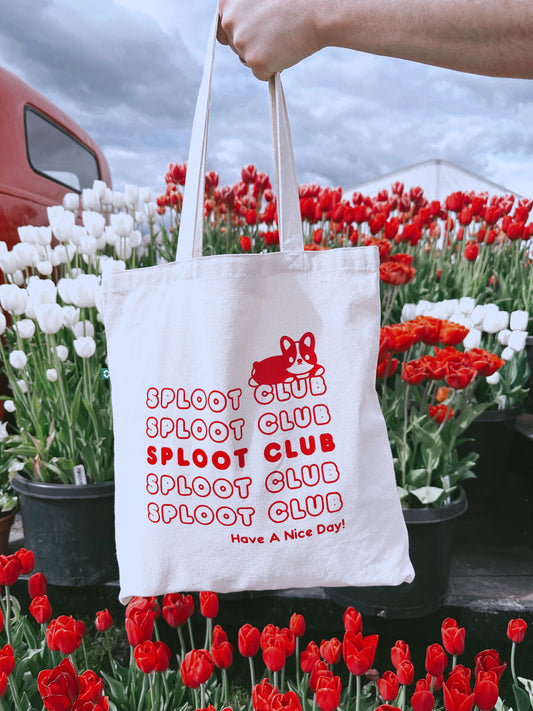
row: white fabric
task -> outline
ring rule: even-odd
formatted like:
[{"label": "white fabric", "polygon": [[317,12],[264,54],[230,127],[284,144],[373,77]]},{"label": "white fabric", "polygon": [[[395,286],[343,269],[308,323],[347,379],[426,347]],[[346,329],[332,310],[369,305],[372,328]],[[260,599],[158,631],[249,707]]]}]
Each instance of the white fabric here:
[{"label": "white fabric", "polygon": [[177,261],[172,264],[105,275],[103,298],[114,416],[116,496],[116,537],[120,576],[120,599],[205,589],[221,592],[323,586],[395,585],[413,578],[407,535],[397,494],[389,445],[374,386],[379,334],[379,259],[376,247],[345,248],[322,252],[304,252],[291,141],[280,77],[271,82],[271,104],[281,228],[281,253],[201,256],[203,187],[209,99],[215,33],[213,27],[193,128]]}]

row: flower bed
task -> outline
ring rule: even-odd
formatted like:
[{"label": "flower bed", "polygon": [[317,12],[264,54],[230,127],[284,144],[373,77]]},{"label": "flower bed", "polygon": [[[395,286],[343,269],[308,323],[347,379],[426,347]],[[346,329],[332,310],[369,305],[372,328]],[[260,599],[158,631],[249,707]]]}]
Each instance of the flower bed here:
[{"label": "flower bed", "polygon": [[[522,711],[532,707],[533,682],[517,675],[516,649],[526,635],[527,623],[521,619],[509,620],[507,635],[510,645],[502,656],[494,649],[480,650],[471,669],[461,663],[467,632],[451,617],[442,622],[441,638],[427,647],[423,664],[413,663],[408,641],[400,640],[393,645],[386,671],[373,669],[380,637],[364,633],[362,616],[352,607],[348,607],[330,639],[303,641],[312,635],[302,614],[293,613],[284,628],[269,623],[261,630],[244,620],[233,641],[215,621],[219,611],[219,596],[206,590],[197,596],[175,593],[159,598],[132,598],[125,611],[125,630],[130,650],[130,663],[121,663],[112,656],[111,635],[114,623],[107,609],[96,613],[92,632],[109,656],[105,671],[88,669],[85,645],[87,625],[67,615],[54,616],[47,594],[47,581],[41,572],[33,573],[33,553],[22,548],[13,555],[0,557],[0,579],[3,585],[1,631],[5,642],[0,649],[0,703],[4,709],[31,711],[43,708],[53,711],[136,711],[207,708],[211,711],[229,707],[237,711],[301,711],[307,709],[355,711],[430,710],[442,708],[446,711],[505,710],[510,704]],[[23,612],[10,590],[20,575],[28,575],[29,610]],[[235,686],[232,675],[237,655],[248,662],[250,682]],[[503,675],[507,675],[513,699],[500,699]],[[202,640],[194,639],[191,619],[203,620]],[[170,646],[160,640],[161,631],[175,636]]]}]

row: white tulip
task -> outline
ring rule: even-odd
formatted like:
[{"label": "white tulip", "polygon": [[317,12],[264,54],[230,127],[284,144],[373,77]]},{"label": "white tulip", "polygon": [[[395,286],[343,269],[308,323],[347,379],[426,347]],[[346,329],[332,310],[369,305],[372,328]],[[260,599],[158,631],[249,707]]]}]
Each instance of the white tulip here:
[{"label": "white tulip", "polygon": [[146,203],[150,203],[152,199],[152,191],[151,187],[147,186],[141,186],[143,187],[139,187],[139,198],[141,202]]},{"label": "white tulip", "polygon": [[35,332],[35,324],[33,320],[29,319],[22,319],[13,324],[13,329],[19,334],[20,338],[25,339],[32,338]]},{"label": "white tulip", "polygon": [[6,400],[4,403],[4,410],[7,412],[11,413],[15,412],[16,408],[15,403],[11,400]]},{"label": "white tulip", "polygon": [[38,261],[36,264],[37,271],[44,276],[48,276],[52,274],[53,268],[52,264],[49,259],[42,261]]},{"label": "white tulip", "polygon": [[36,228],[36,244],[43,246],[48,246],[51,244],[52,236],[52,231],[50,226],[42,226]]},{"label": "white tulip", "polygon": [[[9,250],[8,246],[6,242],[0,240],[0,254],[2,254],[8,252]],[[0,422],[0,430],[3,423]]]},{"label": "white tulip", "polygon": [[16,271],[18,267],[18,263],[15,254],[10,251],[8,252],[2,252],[0,255],[0,269],[6,274],[12,274]]},{"label": "white tulip", "polygon": [[57,347],[56,345],[56,352],[58,357],[60,361],[65,362],[68,357],[68,349],[66,346],[62,345],[58,345]]},{"label": "white tulip", "polygon": [[28,267],[33,265],[34,261],[34,249],[32,245],[28,243],[24,243],[16,243],[13,247],[13,254],[15,255],[18,265],[21,270],[24,270]]},{"label": "white tulip", "polygon": [[497,337],[498,343],[504,346],[508,345],[509,336],[511,332],[509,329],[503,329],[498,333]]},{"label": "white tulip", "polygon": [[80,338],[86,336],[94,337],[94,326],[92,322],[87,320],[76,322],[71,328],[73,333],[76,338]]},{"label": "white tulip", "polygon": [[475,299],[471,297],[463,297],[459,300],[458,309],[459,311],[467,315],[470,315],[476,306]]},{"label": "white tulip", "polygon": [[83,225],[93,237],[98,238],[103,234],[105,227],[105,219],[102,214],[95,212],[83,211],[82,216]]},{"label": "white tulip", "polygon": [[503,350],[501,354],[501,358],[506,361],[510,360],[514,357],[515,353],[515,352],[511,347],[507,346],[503,349]]},{"label": "white tulip", "polygon": [[147,216],[145,212],[141,211],[136,211],[135,214],[135,222],[140,225],[146,224],[147,222]]},{"label": "white tulip", "polygon": [[104,198],[107,188],[106,182],[99,180],[93,180],[92,190],[97,194],[98,200],[102,200]]},{"label": "white tulip", "polygon": [[117,192],[113,192],[113,207],[118,210],[121,210],[125,208],[126,204],[125,199],[123,193]]},{"label": "white tulip", "polygon": [[28,296],[27,291],[18,287],[14,284],[0,284],[0,304],[5,311],[12,313],[16,315],[20,315],[24,313],[26,307]]},{"label": "white tulip", "polygon": [[74,212],[78,212],[80,202],[80,198],[79,194],[75,193],[66,193],[63,198],[63,207],[67,210]]},{"label": "white tulip", "polygon": [[451,300],[442,300],[444,301],[437,302],[434,306],[433,312],[433,316],[439,319],[446,320],[450,317],[455,309],[453,303],[451,303]]},{"label": "white tulip", "polygon": [[489,385],[497,385],[500,381],[500,373],[497,371],[491,375],[486,377],[486,380]]},{"label": "white tulip", "polygon": [[515,352],[522,352],[525,348],[528,332],[515,330],[510,333],[508,341],[508,347],[512,348]]},{"label": "white tulip", "polygon": [[469,350],[475,348],[479,348],[481,343],[481,339],[482,333],[479,329],[472,328],[466,336],[463,341],[464,348]]},{"label": "white tulip", "polygon": [[70,295],[72,299],[72,303],[76,306],[81,308],[86,307],[95,307],[95,293],[100,284],[100,280],[98,276],[94,274],[80,274],[72,283],[70,286]]},{"label": "white tulip", "polygon": [[53,249],[51,249],[49,253],[49,261],[52,267],[58,267],[61,263],[58,253]]},{"label": "white tulip", "polygon": [[112,214],[110,217],[111,226],[116,234],[122,237],[128,237],[132,233],[134,225],[132,216],[126,213],[119,213],[117,214]]},{"label": "white tulip", "polygon": [[112,209],[113,207],[113,192],[110,188],[106,188],[106,189],[102,198],[101,203],[102,201],[102,206],[108,211]]},{"label": "white tulip", "polygon": [[5,332],[7,325],[7,321],[3,313],[0,312],[0,335],[1,335]]},{"label": "white tulip", "polygon": [[95,239],[96,250],[101,253],[105,248],[107,244],[107,238],[105,233],[100,236],[100,237]]},{"label": "white tulip", "polygon": [[8,436],[7,425],[7,423],[1,422],[0,423],[0,441],[1,441],[5,440]]},{"label": "white tulip", "polygon": [[121,260],[116,260],[110,257],[102,256],[100,260],[100,271],[102,275],[112,272],[124,271],[126,268],[125,262]]},{"label": "white tulip", "polygon": [[60,242],[68,242],[71,237],[73,228],[75,224],[75,214],[65,209],[61,206],[54,206],[48,209],[48,216],[50,225],[55,238]]},{"label": "white tulip", "polygon": [[55,303],[53,304],[46,303],[35,306],[35,310],[36,316],[39,326],[44,333],[49,334],[55,334],[63,327],[63,310],[61,306]]},{"label": "white tulip", "polygon": [[145,205],[145,212],[148,218],[151,220],[157,217],[158,213],[157,212],[157,204],[153,202],[150,202]]},{"label": "white tulip", "polygon": [[524,310],[516,310],[511,313],[510,320],[510,326],[511,330],[520,330],[524,331],[527,330],[529,318],[529,313]]},{"label": "white tulip", "polygon": [[56,382],[58,379],[58,374],[56,370],[57,369],[52,368],[46,370],[46,378],[51,382]]},{"label": "white tulip", "polygon": [[91,256],[95,255],[97,250],[97,246],[95,237],[91,234],[87,234],[82,236],[80,241],[79,250],[82,255]]},{"label": "white tulip", "polygon": [[17,228],[19,238],[22,243],[30,244],[34,244],[37,240],[36,227],[32,225],[25,225]]},{"label": "white tulip", "polygon": [[25,282],[25,278],[23,272],[19,269],[17,269],[12,276],[12,282],[18,286],[23,286]]},{"label": "white tulip", "polygon": [[126,185],[124,189],[124,195],[127,206],[130,208],[136,207],[139,201],[139,190],[138,186],[134,185]]},{"label": "white tulip", "polygon": [[33,276],[28,279],[27,289],[28,295],[36,304],[41,303],[55,303],[57,296],[57,287],[51,279],[40,279],[39,277]]},{"label": "white tulip", "polygon": [[[497,333],[502,330],[507,328],[509,320],[509,313],[498,309],[493,309],[487,308],[483,320],[482,329],[488,333]],[[488,307],[493,306],[489,304]]]},{"label": "white tulip", "polygon": [[413,303],[405,303],[402,308],[401,315],[401,321],[403,322],[413,320],[416,316],[416,305]]},{"label": "white tulip", "polygon": [[58,293],[62,301],[66,304],[73,304],[73,298],[72,294],[75,287],[73,285],[75,280],[67,277],[62,277],[64,278],[59,279],[57,286]]},{"label": "white tulip", "polygon": [[26,382],[23,380],[17,380],[16,383],[22,393],[26,394],[28,392],[28,388]]},{"label": "white tulip", "polygon": [[80,313],[79,309],[71,305],[67,305],[62,307],[63,317],[63,321],[64,325],[68,328],[72,328],[79,321]]},{"label": "white tulip", "polygon": [[87,210],[100,211],[100,198],[98,192],[93,189],[87,188],[82,191],[81,201],[83,209]]},{"label": "white tulip", "polygon": [[471,320],[474,326],[478,326],[482,324],[485,316],[486,310],[485,305],[477,305],[473,310],[471,314]]},{"label": "white tulip", "polygon": [[415,316],[424,315],[430,315],[433,305],[427,300],[420,300],[415,307]]},{"label": "white tulip", "polygon": [[87,336],[83,336],[74,340],[73,344],[76,352],[79,357],[84,358],[90,358],[95,353],[96,347],[96,343],[93,337]]},{"label": "white tulip", "polygon": [[26,367],[27,361],[27,356],[23,351],[19,350],[13,350],[9,356],[9,361],[12,367],[18,369],[22,369]]}]

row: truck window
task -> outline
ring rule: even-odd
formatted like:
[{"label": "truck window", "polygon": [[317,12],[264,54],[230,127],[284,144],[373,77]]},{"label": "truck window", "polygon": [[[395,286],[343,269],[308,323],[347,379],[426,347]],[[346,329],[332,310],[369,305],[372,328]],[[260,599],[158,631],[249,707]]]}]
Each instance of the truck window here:
[{"label": "truck window", "polygon": [[27,153],[30,165],[36,173],[43,174],[53,180],[79,192],[83,189],[92,187],[94,181],[100,178],[96,156],[62,128],[33,108],[25,106],[25,126]]}]

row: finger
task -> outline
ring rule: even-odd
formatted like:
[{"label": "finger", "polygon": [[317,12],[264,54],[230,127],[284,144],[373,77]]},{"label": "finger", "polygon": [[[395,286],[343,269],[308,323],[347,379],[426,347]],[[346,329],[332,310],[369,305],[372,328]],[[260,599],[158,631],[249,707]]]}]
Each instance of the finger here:
[{"label": "finger", "polygon": [[219,15],[218,21],[217,34],[217,38],[220,43],[224,45],[228,45],[229,44],[229,40],[225,31],[222,27],[221,20],[221,16]]}]

